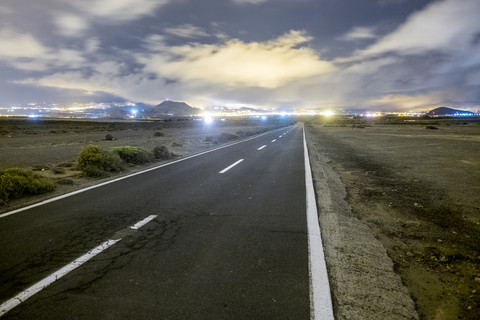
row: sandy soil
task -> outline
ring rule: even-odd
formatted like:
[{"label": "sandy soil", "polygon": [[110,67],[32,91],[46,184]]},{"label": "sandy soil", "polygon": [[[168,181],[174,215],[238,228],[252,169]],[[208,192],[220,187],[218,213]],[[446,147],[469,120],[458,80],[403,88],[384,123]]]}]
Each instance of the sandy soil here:
[{"label": "sandy soil", "polygon": [[[106,149],[113,147],[131,145],[151,150],[156,146],[166,146],[179,157],[185,156],[212,148],[224,143],[219,137],[223,133],[238,135],[239,139],[250,135],[290,124],[292,120],[273,121],[262,121],[258,119],[232,119],[224,121],[219,120],[207,125],[202,121],[168,121],[164,122],[85,120],[71,120],[0,118],[0,169],[15,167],[33,170],[55,180],[58,188],[53,193],[11,201],[6,205],[0,207],[0,212],[5,212],[47,198],[97,183],[100,180],[85,178],[75,168],[78,155],[84,146],[91,144],[98,145]],[[148,166],[128,167],[127,171],[116,175],[117,176],[147,168]],[[107,133],[113,136],[113,140],[106,140]],[[149,165],[158,165],[158,161]]]},{"label": "sandy soil", "polygon": [[[336,118],[332,120],[318,119],[306,125],[308,139],[317,164],[323,161],[323,169],[314,170],[320,200],[322,184],[330,185],[329,192],[337,188],[336,198],[344,184],[346,204],[320,210],[320,219],[327,222],[321,227],[325,241],[329,246],[326,251],[329,270],[334,279],[333,292],[337,313],[346,319],[353,314],[356,319],[384,319],[379,312],[391,313],[388,319],[415,318],[415,314],[401,315],[409,309],[404,290],[393,280],[393,286],[381,279],[388,279],[388,262],[384,261],[381,253],[383,249],[393,262],[393,268],[411,296],[422,319],[480,319],[480,122],[451,120],[427,120],[411,119],[404,121],[388,119],[369,121]],[[354,300],[363,295],[380,309],[373,312]],[[388,304],[385,291],[399,296],[397,306],[403,306],[400,311]],[[327,172],[332,167],[340,177],[342,184],[339,188]],[[376,258],[387,266],[372,269],[372,261]],[[344,292],[349,284],[353,292]],[[352,246],[351,242],[358,242],[360,246]],[[366,237],[370,232],[375,239]],[[426,129],[430,125],[438,129]],[[377,248],[376,240],[382,245]]]}]

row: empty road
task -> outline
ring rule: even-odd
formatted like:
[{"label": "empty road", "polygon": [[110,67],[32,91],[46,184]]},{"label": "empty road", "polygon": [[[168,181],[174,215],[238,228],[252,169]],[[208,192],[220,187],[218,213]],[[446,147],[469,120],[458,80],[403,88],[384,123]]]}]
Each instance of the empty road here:
[{"label": "empty road", "polygon": [[0,218],[0,301],[4,319],[311,319],[331,319],[331,304],[313,305],[311,292],[319,285],[311,282],[317,276],[315,267],[309,267],[309,230],[307,226],[307,203],[303,129],[300,125],[275,130],[256,138],[183,160],[6,216]]}]

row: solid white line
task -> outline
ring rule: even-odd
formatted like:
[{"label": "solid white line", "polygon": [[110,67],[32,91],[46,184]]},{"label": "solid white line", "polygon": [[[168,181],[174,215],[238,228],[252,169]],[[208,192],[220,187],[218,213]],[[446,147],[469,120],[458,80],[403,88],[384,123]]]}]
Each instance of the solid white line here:
[{"label": "solid white line", "polygon": [[226,145],[202,152],[173,161],[141,171],[134,173],[98,184],[92,186],[55,197],[46,200],[24,207],[1,214],[0,215],[0,219],[23,211],[59,200],[97,188],[106,185],[125,179],[148,172],[183,161],[228,147],[255,139],[272,132],[265,132],[257,136],[251,137],[241,141],[236,142]]},{"label": "solid white line", "polygon": [[305,135],[305,129],[303,133],[304,148],[305,170],[306,193],[307,209],[308,242],[309,250],[309,261],[310,283],[310,295],[311,319],[318,320],[333,320],[334,318],[329,284],[322,242],[319,225],[315,191],[314,190],[311,169]]},{"label": "solid white line", "polygon": [[134,225],[129,228],[131,229],[137,230],[152,220],[158,216],[156,215],[151,215],[141,221],[138,222]]},{"label": "solid white line", "polygon": [[241,159],[237,161],[231,165],[219,172],[221,174],[225,173],[226,172],[237,165],[243,161],[245,160],[243,159]]},{"label": "solid white line", "polygon": [[257,150],[261,150],[267,146],[268,145],[264,145],[258,148],[257,149]]},{"label": "solid white line", "polygon": [[276,139],[274,139],[271,141],[272,143],[276,141]]},{"label": "solid white line", "polygon": [[49,285],[80,266],[92,258],[121,240],[120,238],[115,240],[108,240],[79,258],[40,281],[35,284],[4,303],[0,307],[0,316],[2,316],[12,309],[20,304],[32,296],[44,289]]}]

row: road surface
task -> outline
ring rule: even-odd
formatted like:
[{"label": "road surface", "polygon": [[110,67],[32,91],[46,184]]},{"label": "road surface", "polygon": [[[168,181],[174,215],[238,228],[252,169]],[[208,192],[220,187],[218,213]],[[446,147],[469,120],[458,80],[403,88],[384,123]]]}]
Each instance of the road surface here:
[{"label": "road surface", "polygon": [[[0,218],[0,299],[5,319],[306,319],[313,318],[311,274],[307,225],[303,130],[301,125],[275,130],[259,137],[184,160]],[[325,319],[329,319],[331,306],[319,306]]]}]

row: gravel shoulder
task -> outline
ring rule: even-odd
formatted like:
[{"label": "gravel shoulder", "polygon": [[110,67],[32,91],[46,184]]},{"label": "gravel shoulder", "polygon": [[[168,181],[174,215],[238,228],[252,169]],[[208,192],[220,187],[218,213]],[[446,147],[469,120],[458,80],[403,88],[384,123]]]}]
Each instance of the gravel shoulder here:
[{"label": "gravel shoulder", "polygon": [[[361,121],[354,119],[339,118],[314,120],[305,125],[310,149],[317,193],[319,200],[319,212],[328,268],[330,273],[337,319],[480,319],[479,295],[480,285],[480,127],[479,122],[468,122],[429,120],[409,120],[405,122],[381,120]],[[434,125],[437,129],[427,129],[426,125]]]}]

